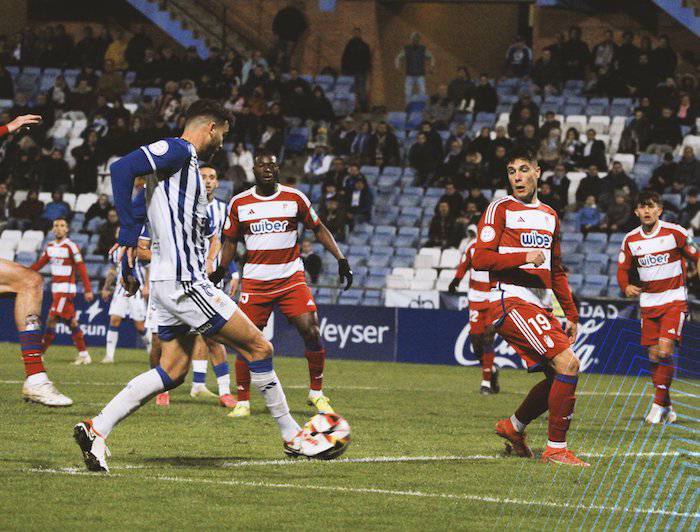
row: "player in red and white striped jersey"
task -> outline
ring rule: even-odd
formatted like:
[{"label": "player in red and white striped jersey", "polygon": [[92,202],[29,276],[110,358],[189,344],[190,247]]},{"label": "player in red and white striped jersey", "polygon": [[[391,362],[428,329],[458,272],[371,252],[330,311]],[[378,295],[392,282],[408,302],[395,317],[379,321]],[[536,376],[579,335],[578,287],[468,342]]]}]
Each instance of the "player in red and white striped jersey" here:
[{"label": "player in red and white striped jersey", "polygon": [[39,259],[30,267],[37,272],[46,265],[50,263],[52,278],[52,304],[50,308],[43,339],[44,351],[49,348],[56,336],[55,327],[59,320],[68,322],[71,329],[72,340],[78,351],[78,355],[74,364],[90,364],[91,360],[85,342],[83,333],[77,320],[73,300],[77,292],[76,277],[76,271],[84,286],[84,298],[88,303],[93,301],[94,297],[85,265],[79,247],[68,238],[69,225],[65,218],[57,218],[53,223],[53,232],[56,239],[48,244]]},{"label": "player in red and white striped jersey", "polygon": [[476,240],[474,239],[467,245],[454,277],[449,286],[449,291],[453,294],[468,271],[470,273],[468,294],[470,330],[470,338],[474,355],[479,358],[482,366],[482,380],[479,392],[486,395],[500,392],[497,369],[494,365],[495,354],[493,345],[494,335],[492,305],[490,301],[490,293],[491,285],[488,272],[476,270],[472,266],[472,261]]},{"label": "player in red and white striped jersey", "polygon": [[[642,345],[647,347],[651,366],[651,375],[655,390],[654,402],[645,420],[649,423],[656,424],[663,421],[674,422],[677,417],[672,407],[669,393],[674,371],[673,355],[676,348],[676,343],[681,341],[682,330],[688,311],[685,281],[686,271],[686,259],[698,263],[700,254],[685,229],[678,225],[660,220],[662,212],[662,203],[657,193],[646,191],[640,194],[635,212],[640,219],[641,226],[628,233],[623,241],[619,258],[617,278],[620,288],[627,297],[640,297]],[[639,282],[630,282],[630,270],[636,270]]]},{"label": "player in red and white striped jersey", "polygon": [[[514,451],[521,456],[534,456],[525,441],[524,428],[533,420],[548,410],[548,442],[541,461],[580,466],[589,466],[567,449],[566,436],[573,414],[579,363],[571,347],[576,337],[578,314],[561,262],[559,221],[556,212],[537,200],[537,187],[541,172],[534,154],[525,149],[516,149],[508,156],[507,171],[513,194],[490,204],[482,216],[472,264],[474,268],[489,271],[490,280],[497,285],[491,292],[491,301],[495,303],[496,330],[532,368],[541,367],[547,377],[536,385],[510,419],[500,420],[496,426],[496,433],[509,441]],[[565,331],[552,313],[552,295],[557,297],[567,319]]]},{"label": "player in red and white striped jersey", "polygon": [[[304,267],[301,259],[297,240],[299,223],[314,231],[318,240],[338,260],[340,281],[346,281],[345,290],[352,284],[352,273],[348,263],[332,235],[319,219],[306,196],[296,189],[279,184],[279,168],[274,155],[262,154],[256,157],[254,168],[256,185],[233,198],[223,232],[225,239],[219,266],[210,279],[215,283],[225,275],[234,256],[238,240],[243,239],[247,249],[246,260],[242,273],[239,307],[258,328],[264,329],[275,304],[297,329],[304,341],[310,376],[309,403],[322,412],[334,412],[322,390],[325,350],[322,346],[316,304],[306,283]],[[235,365],[238,390],[238,402],[230,416],[235,417],[250,415],[249,402],[250,375],[246,362],[238,356]]]}]

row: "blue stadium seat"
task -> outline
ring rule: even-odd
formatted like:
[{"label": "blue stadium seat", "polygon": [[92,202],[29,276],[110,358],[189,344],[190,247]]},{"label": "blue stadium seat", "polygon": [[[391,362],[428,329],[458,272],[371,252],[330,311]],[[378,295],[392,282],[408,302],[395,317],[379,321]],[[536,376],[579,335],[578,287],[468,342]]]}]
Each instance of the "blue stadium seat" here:
[{"label": "blue stadium seat", "polygon": [[389,226],[396,223],[398,216],[390,213],[381,214],[373,218],[373,219],[377,224],[381,224],[383,226]]},{"label": "blue stadium seat", "polygon": [[364,276],[368,275],[369,271],[367,267],[365,266],[359,266],[351,265],[354,273],[357,275],[364,277]]},{"label": "blue stadium seat", "polygon": [[580,233],[566,233],[562,234],[562,242],[574,242],[579,243],[583,241],[583,235]]},{"label": "blue stadium seat", "polygon": [[364,282],[364,286],[368,288],[375,288],[379,289],[384,288],[386,284],[386,280],[385,276],[369,275]]},{"label": "blue stadium seat", "polygon": [[393,166],[386,166],[382,171],[381,175],[384,176],[389,176],[398,177],[402,175],[402,169],[401,167]]},{"label": "blue stadium seat", "polygon": [[546,102],[544,103],[543,103],[540,109],[540,113],[544,115],[545,114],[550,111],[556,113],[554,114],[558,114],[561,112],[561,108],[562,108],[561,104],[550,102]]},{"label": "blue stadium seat", "polygon": [[155,99],[155,98],[159,98],[162,94],[162,92],[161,88],[157,87],[146,87],[143,91],[143,96],[149,96]]},{"label": "blue stadium seat", "polygon": [[329,305],[334,304],[334,300],[332,297],[324,296],[320,296],[316,298],[315,297],[317,305]]},{"label": "blue stadium seat", "polygon": [[398,206],[403,207],[413,207],[417,206],[420,202],[421,198],[417,196],[407,195],[403,195],[399,197]]},{"label": "blue stadium seat", "polygon": [[401,226],[405,226],[412,227],[416,226],[420,218],[414,215],[400,215],[397,220],[397,225]]},{"label": "blue stadium seat", "polygon": [[622,105],[613,103],[610,108],[609,112],[610,116],[631,116],[631,106],[626,105]]},{"label": "blue stadium seat", "polygon": [[370,248],[366,245],[350,245],[349,254],[360,257],[368,257],[370,254]]},{"label": "blue stadium seat", "polygon": [[284,145],[287,150],[296,153],[303,152],[306,148],[309,138],[309,128],[305,127],[292,127],[289,131],[285,139]]},{"label": "blue stadium seat", "polygon": [[625,106],[630,107],[635,104],[632,98],[624,98],[616,97],[612,99],[612,104],[617,105],[627,105]]},{"label": "blue stadium seat", "polygon": [[609,256],[617,256],[620,250],[620,244],[613,243],[609,243],[605,249],[605,254]]},{"label": "blue stadium seat", "polygon": [[414,112],[409,114],[407,118],[406,125],[406,129],[417,129],[421,123],[423,119],[422,112]]},{"label": "blue stadium seat", "polygon": [[368,267],[372,269],[380,267],[388,267],[391,259],[391,255],[371,255],[367,261]]},{"label": "blue stadium seat", "polygon": [[583,275],[574,273],[569,273],[568,276],[569,284],[573,287],[578,287],[582,285],[583,281]]},{"label": "blue stadium seat", "polygon": [[415,257],[418,253],[416,249],[411,247],[398,247],[397,246],[395,255],[400,256]]},{"label": "blue stadium seat", "polygon": [[406,112],[410,114],[413,113],[422,113],[426,106],[426,101],[410,101],[406,107]]},{"label": "blue stadium seat", "polygon": [[577,253],[579,249],[579,244],[575,242],[562,242],[561,247],[561,251],[562,255],[568,255],[573,253]]},{"label": "blue stadium seat", "polygon": [[336,82],[336,86],[343,86],[349,88],[347,89],[352,89],[354,86],[354,76],[342,75],[337,78]]},{"label": "blue stadium seat", "polygon": [[595,242],[604,244],[607,243],[608,239],[607,234],[603,233],[590,233],[586,236],[585,241],[588,242]]},{"label": "blue stadium seat", "polygon": [[353,233],[360,234],[366,234],[371,235],[374,231],[374,227],[372,224],[366,223],[359,223],[361,224],[356,224],[353,230]]},{"label": "blue stadium seat", "polygon": [[[349,255],[347,258],[350,264],[354,267],[360,266],[364,266],[366,263],[366,257],[357,255]],[[337,277],[335,277],[333,282],[337,282]]]},{"label": "blue stadium seat", "polygon": [[568,116],[571,115],[579,115],[583,114],[583,109],[584,109],[583,105],[579,104],[566,104],[563,109],[563,114]]},{"label": "blue stadium seat", "polygon": [[664,203],[672,205],[675,209],[680,209],[682,201],[682,196],[679,194],[666,193],[661,196],[661,199]]},{"label": "blue stadium seat", "polygon": [[479,112],[476,116],[475,121],[481,123],[493,125],[496,121],[496,117],[495,113]]},{"label": "blue stadium seat", "polygon": [[426,190],[426,197],[437,198],[441,197],[444,193],[444,190],[440,188],[431,187]]},{"label": "blue stadium seat", "polygon": [[384,234],[391,235],[395,235],[396,233],[396,227],[387,225],[379,225],[375,227],[375,235]]},{"label": "blue stadium seat", "polygon": [[585,114],[588,116],[604,115],[607,114],[607,106],[596,104],[588,104],[585,108]]},{"label": "blue stadium seat", "polygon": [[660,163],[659,158],[656,154],[648,153],[640,153],[637,157],[636,163],[648,165],[652,165],[656,166]]},{"label": "blue stadium seat", "polygon": [[412,186],[408,186],[403,188],[402,194],[408,196],[417,196],[420,200],[424,196],[425,190],[421,187]]},{"label": "blue stadium seat", "polygon": [[372,246],[372,253],[386,254],[382,252],[375,250],[375,246],[379,247],[380,246],[385,249],[389,249],[388,253],[393,253],[393,248],[391,248],[394,240],[394,236],[387,234],[376,234],[372,236],[369,242]]},{"label": "blue stadium seat", "polygon": [[621,244],[625,237],[626,233],[612,233],[609,238],[609,243]]},{"label": "blue stadium seat", "polygon": [[561,258],[566,265],[578,270],[582,267],[585,259],[583,254],[579,253],[573,253],[569,255],[565,255]]},{"label": "blue stadium seat", "polygon": [[380,168],[377,166],[373,166],[365,165],[360,168],[360,172],[364,175],[366,176],[373,175],[378,176],[380,172]]},{"label": "blue stadium seat", "polygon": [[401,215],[408,216],[412,216],[417,218],[422,216],[423,214],[423,210],[421,207],[415,206],[409,206],[407,207],[401,207]]},{"label": "blue stadium seat", "polygon": [[410,257],[406,256],[395,256],[391,258],[390,265],[393,268],[404,267],[408,268],[413,266],[414,259]]}]

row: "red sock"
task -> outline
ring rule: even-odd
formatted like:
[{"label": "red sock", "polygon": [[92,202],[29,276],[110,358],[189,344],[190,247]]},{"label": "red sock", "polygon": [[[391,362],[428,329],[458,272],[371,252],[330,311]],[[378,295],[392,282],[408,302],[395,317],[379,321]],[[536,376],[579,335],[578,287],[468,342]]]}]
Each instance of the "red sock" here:
[{"label": "red sock", "polygon": [[570,376],[558,374],[555,377],[550,389],[548,400],[549,411],[548,434],[549,440],[553,442],[566,442],[566,434],[568,430],[574,410],[575,400],[575,392],[578,378],[575,376]]},{"label": "red sock", "polygon": [[237,387],[237,401],[249,401],[250,393],[251,375],[247,363],[239,357],[236,357],[234,367],[235,365],[235,371]]},{"label": "red sock", "polygon": [[670,396],[670,387],[672,382],[674,371],[674,365],[672,357],[669,357],[658,363],[652,363],[652,382],[655,388],[655,394],[654,403],[665,407],[671,405]]},{"label": "red sock", "polygon": [[19,337],[26,377],[46,371],[43,365],[43,359],[42,336],[40,330],[28,330],[19,332]]},{"label": "red sock", "polygon": [[315,351],[305,351],[306,360],[307,358],[310,380],[310,389],[318,391],[322,390],[323,384],[323,374],[325,362],[326,350],[322,348]]},{"label": "red sock", "polygon": [[495,356],[494,350],[489,350],[484,352],[481,359],[482,367],[482,380],[491,382],[492,377],[494,360]]},{"label": "red sock", "polygon": [[52,344],[55,339],[56,335],[55,329],[51,327],[47,327],[44,334],[42,341],[43,351],[45,352]]},{"label": "red sock", "polygon": [[545,379],[535,385],[530,391],[524,400],[515,412],[515,417],[526,426],[548,410],[548,398],[551,384],[549,380]]},{"label": "red sock", "polygon": [[83,333],[79,326],[75,328],[71,329],[72,333],[71,335],[73,343],[79,352],[83,352],[87,350],[85,342]]}]

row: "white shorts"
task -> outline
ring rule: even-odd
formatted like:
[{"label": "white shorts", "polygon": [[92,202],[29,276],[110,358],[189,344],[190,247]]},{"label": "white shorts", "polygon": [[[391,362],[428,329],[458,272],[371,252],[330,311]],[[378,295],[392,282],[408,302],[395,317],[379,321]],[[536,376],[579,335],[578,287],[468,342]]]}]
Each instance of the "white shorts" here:
[{"label": "white shorts", "polygon": [[155,320],[158,326],[158,333],[162,341],[168,341],[179,335],[188,333],[191,328],[205,336],[209,336],[219,331],[228,321],[237,309],[237,306],[230,297],[221,290],[215,287],[209,279],[189,282],[183,281],[151,281],[151,303],[154,307],[155,313]]},{"label": "white shorts", "polygon": [[116,292],[112,299],[108,312],[110,316],[118,316],[122,318],[130,317],[133,321],[143,322],[146,318],[146,303],[140,291],[133,296],[129,297],[123,292]]}]

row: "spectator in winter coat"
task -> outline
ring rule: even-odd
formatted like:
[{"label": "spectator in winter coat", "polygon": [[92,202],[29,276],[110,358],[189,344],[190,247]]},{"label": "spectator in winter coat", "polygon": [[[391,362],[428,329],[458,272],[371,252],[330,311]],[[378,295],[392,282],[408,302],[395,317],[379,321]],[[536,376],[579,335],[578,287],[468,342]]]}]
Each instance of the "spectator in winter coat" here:
[{"label": "spectator in winter coat", "polygon": [[665,105],[662,109],[661,115],[653,124],[650,141],[650,144],[647,149],[647,153],[656,153],[658,154],[673,150],[682,140],[682,135],[680,125],[677,118],[673,116],[673,110],[669,107]]},{"label": "spectator in winter coat", "polygon": [[583,205],[579,210],[579,219],[580,229],[585,235],[589,232],[598,230],[600,224],[603,218],[602,214],[598,209],[594,195],[588,195],[585,199]]},{"label": "spectator in winter coat", "polygon": [[695,156],[693,148],[690,146],[684,146],[682,156],[678,164],[675,176],[679,178],[687,185],[696,187],[700,187],[700,162]]},{"label": "spectator in winter coat", "polygon": [[353,228],[356,224],[369,223],[371,220],[373,201],[373,196],[365,178],[359,178],[354,183],[353,190],[345,196],[346,204],[346,211],[350,220],[351,225]]},{"label": "spectator in winter coat", "polygon": [[496,90],[489,82],[488,75],[481,73],[479,80],[479,85],[474,90],[474,106],[473,111],[475,115],[481,112],[495,113],[498,103],[498,98]]}]

